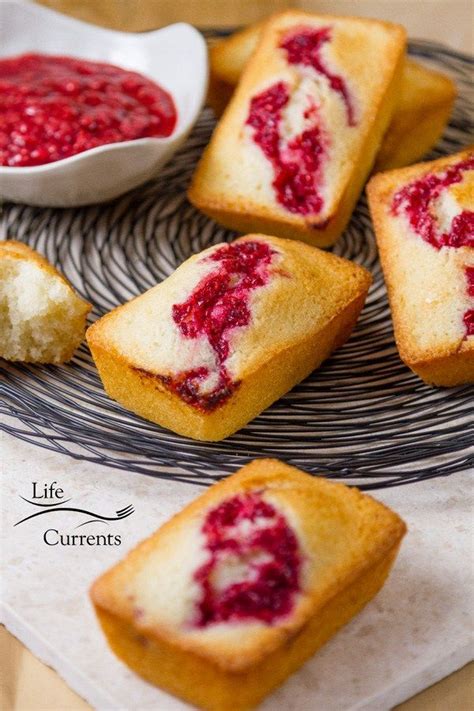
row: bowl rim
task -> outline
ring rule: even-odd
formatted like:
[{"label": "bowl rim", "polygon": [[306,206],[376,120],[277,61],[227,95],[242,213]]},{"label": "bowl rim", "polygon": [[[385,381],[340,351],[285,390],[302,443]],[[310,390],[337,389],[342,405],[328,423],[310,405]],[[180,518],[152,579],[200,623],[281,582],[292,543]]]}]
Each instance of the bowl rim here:
[{"label": "bowl rim", "polygon": [[[190,32],[201,46],[204,60],[204,79],[197,104],[200,108],[179,128],[175,127],[169,136],[161,137],[147,137],[105,144],[91,148],[61,159],[47,163],[33,166],[0,166],[0,175],[30,175],[45,172],[50,172],[68,165],[73,165],[90,157],[125,149],[132,147],[141,147],[149,145],[171,145],[182,138],[190,129],[204,103],[207,90],[209,71],[206,42],[202,34],[191,24],[184,22],[177,22],[156,29],[143,32],[125,32],[102,27],[68,16],[44,6],[18,0],[0,0],[0,10],[10,7],[18,7],[26,9],[40,15],[46,15],[75,26],[80,26],[83,31],[89,28],[106,35],[138,39],[148,39],[161,33],[183,28]],[[138,72],[150,80],[158,83],[144,72]],[[14,55],[3,55],[0,51],[0,60]],[[59,54],[55,56],[75,56]],[[120,64],[112,64],[120,68]],[[175,102],[171,92],[167,89],[170,94]],[[89,61],[102,61],[99,59]]]}]

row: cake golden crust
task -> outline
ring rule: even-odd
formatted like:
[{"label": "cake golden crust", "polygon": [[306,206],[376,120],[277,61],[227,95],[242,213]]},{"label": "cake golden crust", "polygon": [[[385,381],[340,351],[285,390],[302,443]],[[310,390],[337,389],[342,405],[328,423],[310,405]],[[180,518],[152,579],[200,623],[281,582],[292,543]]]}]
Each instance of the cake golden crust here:
[{"label": "cake golden crust", "polygon": [[209,78],[207,102],[211,107],[216,115],[216,116],[220,117],[224,111],[232,96],[235,87],[220,79],[215,75],[211,74]]},{"label": "cake golden crust", "polygon": [[[271,286],[259,296],[251,327],[242,330],[234,344],[235,379],[240,384],[230,398],[214,410],[203,412],[189,404],[166,385],[167,372],[155,365],[155,361],[138,357],[135,353],[125,354],[121,345],[125,337],[116,338],[117,318],[123,320],[145,295],[111,312],[88,330],[87,339],[107,393],[126,407],[146,418],[183,435],[202,440],[216,441],[227,437],[245,424],[307,376],[349,337],[364,303],[372,279],[366,270],[348,261],[303,244],[262,235],[249,235],[231,244],[262,241],[279,254]],[[169,290],[165,282],[155,287],[156,295],[147,292],[157,305],[154,318],[159,321],[163,289]],[[207,252],[192,257],[179,268],[180,275],[192,268],[193,272],[206,256]]]},{"label": "cake golden crust", "polygon": [[409,165],[420,160],[437,144],[443,133],[450,116],[456,96],[456,86],[450,78],[443,74],[411,60],[407,60],[404,69],[399,99],[388,130],[385,135],[374,166],[374,172],[385,171]]},{"label": "cake golden crust", "polygon": [[[144,678],[189,702],[211,711],[226,711],[252,708],[299,667],[374,596],[383,584],[393,563],[406,528],[398,516],[377,502],[354,489],[306,474],[279,461],[260,459],[246,466],[236,474],[212,487],[131,552],[126,558],[96,581],[91,590],[91,597],[103,629],[114,652]],[[257,492],[283,512],[296,534],[305,559],[301,590],[289,616],[271,625],[247,621],[227,623],[196,630],[170,623],[169,611],[153,604],[154,598],[141,589],[147,576],[164,573],[173,550],[184,567],[188,565],[182,546],[184,530],[195,540],[206,514],[230,497]],[[153,609],[141,610],[145,597]],[[189,572],[192,577],[194,562]]]},{"label": "cake golden crust", "polygon": [[[438,251],[420,237],[411,233],[409,225],[393,218],[390,209],[395,193],[413,181],[428,175],[437,173],[473,155],[474,151],[470,148],[458,154],[377,175],[372,178],[367,187],[368,199],[389,298],[397,346],[402,360],[427,383],[440,386],[453,386],[474,381],[474,338],[465,336],[460,317],[458,326],[454,330],[452,313],[443,313],[449,305],[467,294],[468,284],[462,269],[468,266],[474,267],[474,251],[471,247],[463,246],[457,248],[445,247]],[[464,202],[470,201],[470,206],[474,208],[472,186],[461,187]],[[431,288],[430,294],[413,287],[413,279],[418,277],[423,285],[428,284]]]},{"label": "cake golden crust", "polygon": [[12,239],[0,241],[0,259],[7,257],[16,260],[25,260],[35,264],[43,271],[50,276],[61,279],[60,280],[71,289],[71,286],[64,276],[56,269],[52,266],[44,256],[30,247],[26,244]]},{"label": "cake golden crust", "polygon": [[[384,171],[411,164],[421,159],[440,139],[450,115],[456,95],[456,86],[449,77],[431,68],[426,67],[408,58],[404,65],[400,90],[391,122],[380,147],[374,167],[374,172]],[[218,117],[221,116],[231,97],[249,59],[259,43],[265,22],[258,22],[218,42],[210,48],[211,77],[208,97],[208,101]]]},{"label": "cake golden crust", "polygon": [[[225,226],[241,231],[260,231],[282,237],[299,239],[317,246],[329,246],[338,238],[349,220],[393,112],[404,60],[405,32],[400,26],[373,20],[317,15],[289,10],[275,17],[265,25],[262,39],[247,65],[239,85],[200,162],[189,190],[189,198],[194,205]],[[269,163],[254,144],[246,126],[251,100],[273,81],[285,81],[290,88],[292,100],[300,101],[300,88],[312,81],[307,72],[300,73],[288,64],[278,46],[284,34],[300,28],[314,30],[326,27],[333,29],[330,60],[355,89],[356,103],[361,113],[356,128],[347,127],[337,100],[329,94],[324,94],[324,110],[332,132],[344,132],[344,141],[337,140],[330,152],[329,178],[326,174],[322,189],[327,192],[323,209],[318,213],[299,214],[286,208],[278,202],[273,190]],[[292,112],[290,133],[300,124],[299,107],[290,103],[287,110]],[[311,98],[317,103],[318,84],[313,82]],[[380,66],[379,55],[383,50],[384,62]],[[363,49],[360,39],[363,35],[366,39]]]},{"label": "cake golden crust", "polygon": [[270,18],[250,25],[239,31],[234,33],[228,37],[217,42],[209,49],[211,74],[227,84],[234,89],[239,81],[247,63],[258,45],[266,23],[271,19],[278,17],[279,13],[277,13]]}]

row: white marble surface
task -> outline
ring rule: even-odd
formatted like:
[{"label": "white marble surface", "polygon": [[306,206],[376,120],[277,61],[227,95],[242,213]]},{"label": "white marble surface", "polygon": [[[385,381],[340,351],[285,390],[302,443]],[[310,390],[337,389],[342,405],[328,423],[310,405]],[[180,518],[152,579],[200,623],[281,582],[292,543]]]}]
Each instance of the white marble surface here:
[{"label": "white marble surface", "polygon": [[[2,503],[3,621],[11,632],[54,669],[96,709],[174,711],[189,707],[140,680],[112,655],[97,625],[86,592],[93,579],[202,490],[190,484],[167,482],[81,462],[39,449],[3,434],[1,442],[3,467]],[[474,590],[474,558],[472,520],[472,473],[467,473],[376,493],[377,497],[399,512],[410,528],[390,580],[375,600],[262,706],[262,711],[308,711],[313,708],[328,711],[384,711],[465,664],[473,655],[473,623],[471,612]],[[49,483],[56,480],[73,504],[107,514],[133,503],[137,513],[108,527],[98,523],[74,529],[85,517],[64,513],[39,517],[14,528],[13,524],[33,510],[20,496],[30,497],[32,481]],[[121,547],[47,547],[43,541],[43,531],[51,526],[67,533],[104,532],[122,535]]]}]

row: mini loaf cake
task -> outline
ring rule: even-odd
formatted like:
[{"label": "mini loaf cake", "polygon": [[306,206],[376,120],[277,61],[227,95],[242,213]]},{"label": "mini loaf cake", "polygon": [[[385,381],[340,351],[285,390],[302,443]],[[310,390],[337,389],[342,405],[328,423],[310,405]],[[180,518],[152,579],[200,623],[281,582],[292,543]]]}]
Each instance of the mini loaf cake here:
[{"label": "mini loaf cake", "polygon": [[366,270],[348,261],[300,243],[259,235],[249,235],[230,244],[216,245],[187,260],[166,280],[139,297],[109,313],[88,330],[87,339],[107,393],[126,407],[148,419],[183,435],[202,440],[220,440],[236,431],[303,379],[349,337],[364,303],[371,279]]},{"label": "mini loaf cake", "polygon": [[405,55],[405,32],[400,26],[372,20],[313,15],[290,10],[273,18],[265,27],[261,42],[248,63],[241,81],[199,164],[189,191],[189,198],[194,205],[226,226],[243,232],[257,230],[282,237],[296,238],[318,246],[328,246],[338,238],[348,221],[370,170],[394,109]]},{"label": "mini loaf cake", "polygon": [[402,360],[426,382],[441,386],[450,386],[474,381],[474,150],[468,150],[456,155],[375,176],[368,185],[369,203],[389,296],[397,344]]},{"label": "mini loaf cake", "polygon": [[456,96],[456,85],[445,75],[407,59],[404,69],[401,88],[396,108],[376,159],[374,172],[387,170],[405,166],[418,161],[436,145],[443,133],[450,116]]},{"label": "mini loaf cake", "polygon": [[209,49],[210,72],[211,76],[225,82],[233,91],[237,85],[250,58],[256,49],[262,37],[265,26],[270,20],[278,17],[281,13],[276,13],[270,17],[250,25],[214,43]]},{"label": "mini loaf cake", "polygon": [[[443,132],[450,115],[456,94],[455,84],[445,75],[407,58],[404,66],[400,90],[392,119],[379,150],[374,168],[376,172],[404,166],[419,160],[437,143]],[[259,43],[265,22],[259,22],[216,43],[210,50],[211,73],[208,100],[217,115],[221,115],[230,99],[249,59]]]},{"label": "mini loaf cake", "polygon": [[236,474],[210,488],[94,583],[90,594],[100,622],[114,653],[142,677],[196,706],[211,711],[241,711],[252,708],[296,670],[371,599],[383,585],[395,559],[406,528],[401,518],[384,506],[353,488],[308,475],[277,460],[257,460],[246,466]]},{"label": "mini loaf cake", "polygon": [[0,242],[0,357],[13,361],[23,361],[35,363],[61,363],[70,359],[84,337],[86,321],[91,306],[76,295],[68,282],[46,259],[23,243],[11,240]]}]

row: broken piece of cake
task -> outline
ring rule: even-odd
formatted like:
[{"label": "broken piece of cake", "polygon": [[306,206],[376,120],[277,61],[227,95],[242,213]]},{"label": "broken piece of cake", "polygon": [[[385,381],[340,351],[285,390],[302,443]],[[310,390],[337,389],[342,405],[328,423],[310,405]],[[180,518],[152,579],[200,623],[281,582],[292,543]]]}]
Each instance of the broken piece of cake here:
[{"label": "broken piece of cake", "polygon": [[84,337],[86,321],[91,305],[79,297],[74,291],[68,281],[40,254],[23,243],[14,240],[0,241],[0,356],[7,360],[35,363],[62,363],[71,359]]}]

